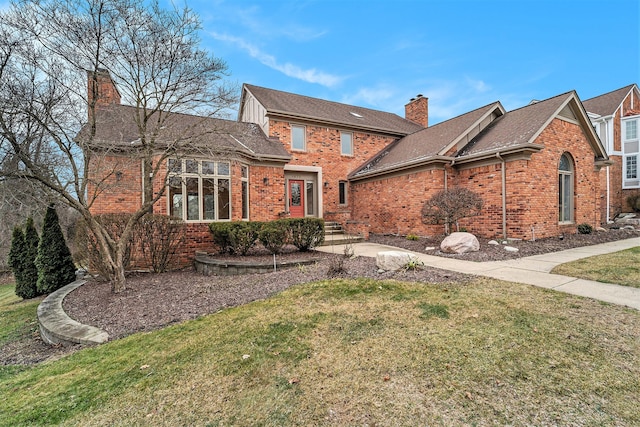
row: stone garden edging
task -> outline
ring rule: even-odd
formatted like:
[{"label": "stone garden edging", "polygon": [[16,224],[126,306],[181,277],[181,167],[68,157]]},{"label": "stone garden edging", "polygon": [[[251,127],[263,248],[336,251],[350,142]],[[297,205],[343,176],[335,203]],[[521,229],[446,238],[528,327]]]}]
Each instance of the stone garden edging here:
[{"label": "stone garden edging", "polygon": [[88,281],[84,280],[77,280],[55,291],[45,298],[39,305],[37,309],[37,315],[40,333],[43,341],[49,344],[60,344],[65,345],[80,344],[91,345],[105,343],[108,339],[108,333],[98,328],[91,326],[82,324],[69,317],[64,311],[62,304],[65,297],[71,292],[80,286],[84,285]]}]

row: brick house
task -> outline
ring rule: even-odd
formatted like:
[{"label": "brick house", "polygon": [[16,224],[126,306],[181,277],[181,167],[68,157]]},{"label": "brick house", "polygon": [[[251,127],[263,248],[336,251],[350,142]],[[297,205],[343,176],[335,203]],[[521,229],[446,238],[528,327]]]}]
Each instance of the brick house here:
[{"label": "brick house", "polygon": [[601,183],[604,202],[602,206],[603,210],[601,214],[603,222],[613,220],[619,213],[632,211],[626,201],[628,196],[640,193],[640,177],[638,173],[638,158],[640,151],[638,144],[638,129],[640,129],[640,91],[635,83],[627,86],[587,100],[583,103],[596,132],[599,136],[613,164],[604,168]]},{"label": "brick house", "polygon": [[[498,101],[436,125],[428,126],[428,98],[419,95],[406,105],[404,116],[244,84],[242,92],[237,122],[174,113],[159,134],[168,144],[178,139],[184,143],[163,164],[166,179],[159,181],[166,191],[154,206],[154,211],[182,217],[188,225],[189,241],[182,250],[185,262],[198,250],[211,250],[207,224],[214,221],[245,220],[269,221],[284,216],[307,216],[340,222],[349,232],[438,235],[444,227],[422,224],[420,211],[424,202],[439,190],[456,186],[469,188],[481,195],[484,201],[483,215],[460,223],[470,231],[485,237],[501,236],[528,239],[575,232],[577,224],[601,225],[601,169],[612,164],[576,92],[570,92],[508,112]],[[100,107],[97,111],[97,141],[110,149],[92,169],[93,178],[103,178],[110,184],[97,195],[92,209],[95,213],[131,211],[140,206],[145,193],[141,178],[145,168],[135,156],[137,134],[133,108],[123,105],[107,72],[99,82]],[[161,187],[152,189],[158,195]]]}]

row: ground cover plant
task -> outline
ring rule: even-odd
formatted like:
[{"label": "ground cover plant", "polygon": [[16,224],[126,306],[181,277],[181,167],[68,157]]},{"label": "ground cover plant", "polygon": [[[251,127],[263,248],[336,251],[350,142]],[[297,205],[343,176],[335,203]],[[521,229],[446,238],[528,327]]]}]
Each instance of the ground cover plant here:
[{"label": "ground cover plant", "polygon": [[640,247],[636,247],[630,249],[609,254],[590,257],[559,265],[552,270],[552,273],[607,283],[611,283],[640,288]]},{"label": "ground cover plant", "polygon": [[140,333],[94,348],[82,350],[60,360],[5,373],[0,379],[0,425],[326,425],[638,425],[640,418],[637,408],[640,386],[640,312],[528,286],[483,279],[434,284],[364,279],[322,280],[296,286],[268,299],[247,304],[149,333]]}]

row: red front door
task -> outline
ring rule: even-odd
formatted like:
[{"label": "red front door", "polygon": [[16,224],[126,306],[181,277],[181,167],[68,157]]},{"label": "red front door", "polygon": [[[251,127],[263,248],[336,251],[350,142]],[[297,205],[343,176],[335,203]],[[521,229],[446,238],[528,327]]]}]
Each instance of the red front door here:
[{"label": "red front door", "polygon": [[304,180],[289,180],[289,209],[291,217],[304,217]]}]

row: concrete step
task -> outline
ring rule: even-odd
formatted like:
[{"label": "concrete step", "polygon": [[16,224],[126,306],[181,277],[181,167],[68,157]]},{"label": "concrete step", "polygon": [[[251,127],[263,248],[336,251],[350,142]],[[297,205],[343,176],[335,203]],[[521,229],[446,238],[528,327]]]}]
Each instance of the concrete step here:
[{"label": "concrete step", "polygon": [[364,241],[363,237],[358,236],[348,235],[343,233],[341,234],[325,234],[325,240],[321,246],[341,245],[360,242]]}]

